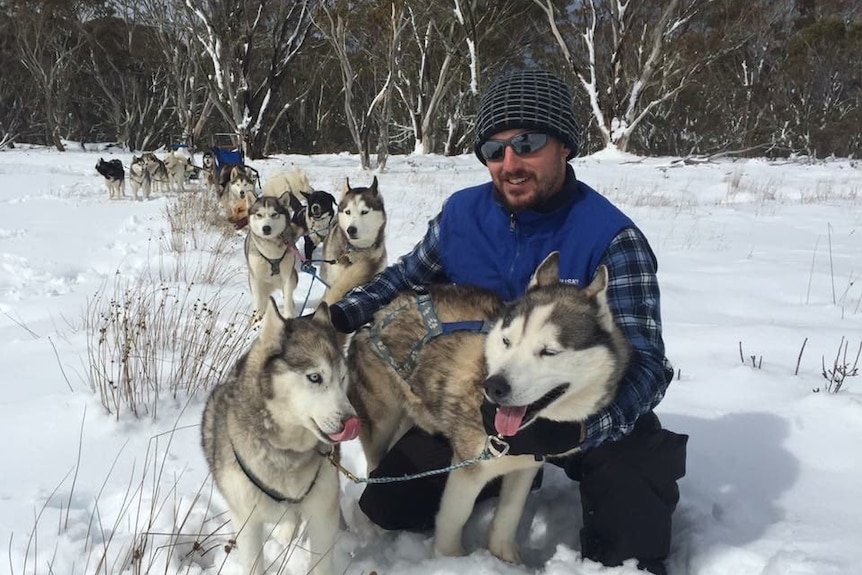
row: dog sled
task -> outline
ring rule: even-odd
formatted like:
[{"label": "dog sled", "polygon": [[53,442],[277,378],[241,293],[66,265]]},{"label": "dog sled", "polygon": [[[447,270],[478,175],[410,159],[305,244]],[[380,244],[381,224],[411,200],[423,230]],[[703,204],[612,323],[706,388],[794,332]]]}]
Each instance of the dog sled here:
[{"label": "dog sled", "polygon": [[245,159],[241,146],[237,145],[236,140],[236,135],[229,133],[218,133],[214,135],[212,146],[209,151],[213,158],[216,181],[222,181],[222,172],[229,166],[240,166],[250,175],[259,186],[260,179],[258,171],[245,163]]}]

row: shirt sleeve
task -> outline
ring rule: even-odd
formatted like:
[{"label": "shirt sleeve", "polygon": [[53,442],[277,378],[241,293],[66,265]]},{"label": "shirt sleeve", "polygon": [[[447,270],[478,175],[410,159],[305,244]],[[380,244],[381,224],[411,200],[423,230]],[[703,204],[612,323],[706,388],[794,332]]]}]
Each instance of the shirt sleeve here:
[{"label": "shirt sleeve", "polygon": [[638,418],[653,409],[661,400],[673,375],[673,369],[666,358],[661,329],[660,296],[655,259],[646,239],[637,228],[627,228],[616,236],[606,251],[601,263],[607,266],[609,273],[607,300],[617,323],[632,345],[632,360],[614,400],[607,408],[588,418],[585,424],[586,434],[584,448],[594,447],[606,441],[618,440],[631,432]]},{"label": "shirt sleeve", "polygon": [[375,312],[392,301],[399,292],[408,289],[419,291],[429,284],[446,281],[439,252],[440,232],[440,213],[429,224],[426,234],[410,253],[403,256],[394,264],[389,266],[365,284],[357,287],[347,293],[344,298],[332,305],[343,312],[350,331],[354,331],[370,320]]}]

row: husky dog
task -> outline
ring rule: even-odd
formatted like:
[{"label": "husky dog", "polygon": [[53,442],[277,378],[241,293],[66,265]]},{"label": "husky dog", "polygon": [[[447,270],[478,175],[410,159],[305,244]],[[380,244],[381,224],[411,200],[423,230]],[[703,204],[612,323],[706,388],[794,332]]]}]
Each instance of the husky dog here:
[{"label": "husky dog", "polygon": [[225,176],[224,183],[219,185],[218,197],[221,206],[228,219],[239,230],[247,224],[248,208],[255,202],[255,182],[249,171],[238,165],[224,167],[221,174]]},{"label": "husky dog", "polygon": [[279,523],[278,532],[290,539],[303,519],[307,522],[313,575],[333,575],[332,554],[341,520],[338,471],[326,460],[330,450],[337,458],[339,442],[351,440],[358,435],[360,423],[346,396],[348,381],[343,356],[330,323],[327,305],[321,303],[312,316],[294,319],[280,317],[274,300],[270,298],[259,335],[246,354],[237,362],[228,378],[213,389],[202,415],[202,446],[212,475],[229,508],[244,573],[255,575],[263,573],[264,523]]},{"label": "husky dog", "polygon": [[[505,454],[504,438],[528,426],[539,416],[556,421],[581,421],[610,403],[629,362],[630,350],[628,342],[615,323],[606,300],[608,273],[603,265],[590,285],[583,289],[559,281],[559,254],[555,251],[539,265],[524,296],[506,308],[495,295],[474,287],[451,285],[431,286],[428,297],[405,291],[375,315],[371,327],[358,331],[350,344],[347,370],[355,377],[350,398],[363,422],[360,438],[370,470],[376,467],[403,430],[414,424],[431,433],[442,433],[452,442],[454,462],[466,461],[482,453],[487,440]],[[434,550],[439,555],[463,555],[461,534],[479,492],[492,478],[503,476],[501,494],[488,539],[489,550],[504,561],[517,562],[519,557],[514,535],[533,479],[541,464],[533,455],[504,455],[450,472],[436,519]],[[499,436],[490,439],[484,429],[480,409],[484,397],[498,406],[494,423]],[[490,322],[492,326],[486,337],[479,331],[463,331],[465,324]]]},{"label": "husky dog", "polygon": [[295,197],[291,195],[291,209],[295,212],[291,222],[298,228],[298,235],[303,236],[304,246],[304,255],[306,262],[311,260],[315,249],[327,236],[335,218],[336,198],[325,191],[316,190],[311,192],[300,192],[306,203],[304,205],[297,201]]},{"label": "husky dog", "polygon": [[150,176],[151,186],[157,188],[163,193],[169,190],[169,184],[170,184],[168,171],[164,162],[151,152],[146,152],[142,156]]},{"label": "husky dog", "polygon": [[203,182],[206,189],[218,195],[219,190],[218,179],[216,173],[216,168],[215,159],[211,151],[207,151],[203,153],[201,170],[204,174]]},{"label": "husky dog", "polygon": [[151,185],[150,175],[145,162],[142,156],[137,156],[133,155],[129,170],[129,181],[134,200],[139,200],[138,193],[141,189],[144,200],[149,200]]},{"label": "husky dog", "polygon": [[310,184],[307,174],[301,168],[291,170],[278,172],[267,178],[263,186],[262,194],[276,197],[280,197],[286,192],[291,192],[298,201],[303,202],[302,192],[312,192],[314,189]]},{"label": "husky dog", "polygon": [[352,188],[346,179],[345,190],[339,202],[337,214],[337,225],[332,226],[324,242],[323,256],[324,262],[321,268],[321,276],[329,285],[322,299],[330,305],[342,298],[345,293],[356,286],[366,283],[386,266],[387,256],[385,245],[385,235],[386,215],[382,196],[378,190],[378,183],[376,175],[369,187]]},{"label": "husky dog", "polygon": [[176,192],[182,192],[189,175],[193,172],[193,167],[188,156],[180,152],[172,151],[165,155],[163,162],[168,175],[169,187]]},{"label": "husky dog", "polygon": [[101,157],[95,167],[96,171],[105,179],[109,199],[118,199],[124,197],[125,177],[125,171],[121,160],[117,159],[113,159],[106,161]]},{"label": "husky dog", "polygon": [[268,196],[260,196],[250,206],[248,212],[248,230],[245,242],[245,254],[247,263],[249,284],[253,301],[255,317],[260,317],[265,310],[266,303],[274,290],[281,290],[283,297],[283,312],[286,317],[293,317],[295,313],[293,295],[298,279],[295,267],[296,255],[295,249],[296,236],[293,228],[290,224],[291,215],[288,207],[284,202],[289,201],[286,196],[281,199]]}]

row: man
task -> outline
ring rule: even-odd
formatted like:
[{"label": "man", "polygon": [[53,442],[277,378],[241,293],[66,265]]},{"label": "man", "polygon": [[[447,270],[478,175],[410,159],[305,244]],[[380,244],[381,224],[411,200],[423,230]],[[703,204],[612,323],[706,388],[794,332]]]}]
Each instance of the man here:
[{"label": "man", "polygon": [[[542,71],[526,71],[505,75],[492,84],[482,98],[476,118],[475,154],[489,171],[492,182],[453,193],[413,251],[331,307],[332,322],[338,330],[349,334],[367,321],[401,289],[419,290],[435,281],[474,284],[494,291],[508,301],[524,294],[532,271],[549,252],[559,250],[561,279],[586,286],[601,263],[609,269],[608,303],[634,350],[631,365],[612,404],[580,425],[540,420],[508,439],[512,453],[548,457],[580,447],[578,454],[550,460],[580,483],[583,523],[580,535],[582,556],[611,567],[636,557],[639,568],[662,575],[670,546],[671,516],[679,497],[676,481],[684,475],[686,437],[662,429],[652,410],[662,398],[674,372],[664,356],[655,257],[644,235],[620,210],[576,178],[568,161],[578,153],[578,137],[570,90],[559,78]],[[431,529],[446,478],[437,476],[408,482],[368,485],[359,503],[373,521],[386,529]],[[445,439],[413,429],[397,442],[372,476],[399,476],[448,466],[452,453]],[[494,407],[485,402],[482,415],[488,429],[493,432]]]}]

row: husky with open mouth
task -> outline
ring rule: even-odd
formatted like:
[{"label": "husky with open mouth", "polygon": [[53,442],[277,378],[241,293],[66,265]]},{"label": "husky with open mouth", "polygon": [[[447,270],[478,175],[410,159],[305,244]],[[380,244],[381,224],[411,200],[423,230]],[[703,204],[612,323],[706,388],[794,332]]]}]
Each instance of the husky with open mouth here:
[{"label": "husky with open mouth", "polygon": [[[629,363],[631,351],[627,340],[615,323],[606,298],[608,272],[602,265],[590,285],[584,288],[559,281],[559,253],[553,252],[539,265],[524,296],[507,307],[494,293],[463,285],[431,286],[427,293],[404,292],[375,314],[372,324],[356,333],[349,348],[348,366],[353,382],[350,399],[362,421],[360,437],[370,473],[407,428],[416,425],[429,433],[446,435],[453,448],[453,464],[479,457],[490,440],[480,411],[483,401],[496,405],[494,446],[505,453],[504,441],[541,418],[562,422],[580,422],[610,404]],[[463,555],[461,534],[482,488],[495,477],[503,476],[500,501],[489,531],[488,550],[501,559],[512,562],[520,560],[514,536],[534,477],[542,464],[532,455],[503,455],[450,471],[436,519],[434,550],[439,555]]]},{"label": "husky with open mouth", "polygon": [[293,319],[281,317],[274,300],[270,298],[259,334],[247,353],[238,360],[228,378],[213,389],[204,409],[202,424],[202,446],[211,473],[229,508],[243,573],[260,575],[269,563],[263,552],[269,524],[278,524],[276,533],[289,542],[298,536],[300,523],[306,521],[311,575],[335,575],[332,557],[341,522],[338,471],[326,458],[338,456],[339,443],[356,438],[360,423],[347,397],[348,378],[342,351],[330,322],[327,305],[322,302],[311,316]]}]

